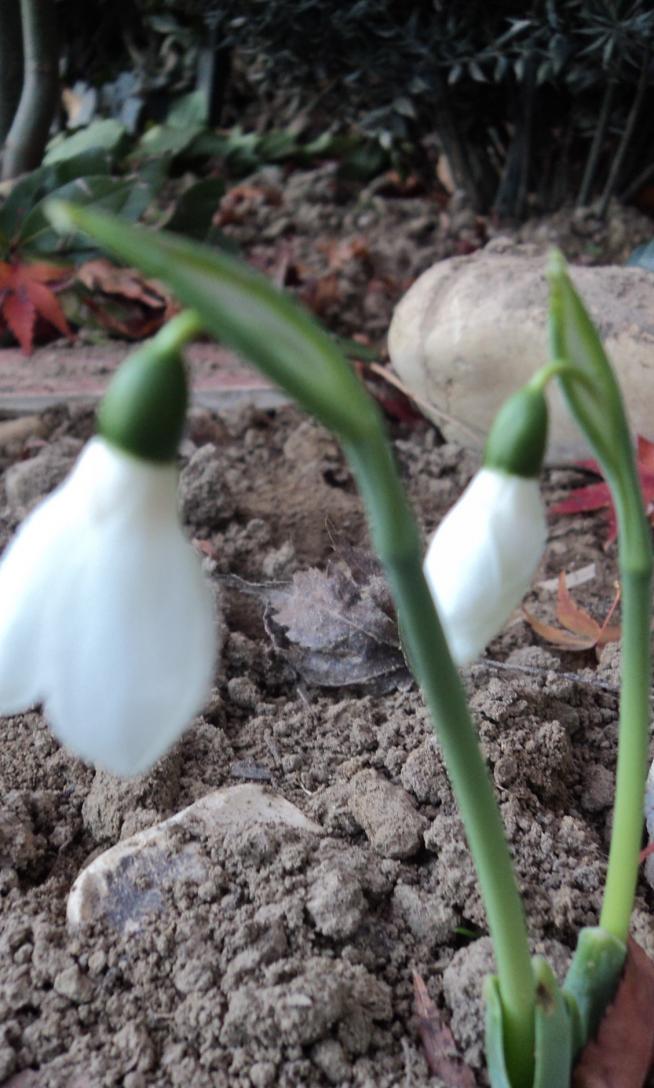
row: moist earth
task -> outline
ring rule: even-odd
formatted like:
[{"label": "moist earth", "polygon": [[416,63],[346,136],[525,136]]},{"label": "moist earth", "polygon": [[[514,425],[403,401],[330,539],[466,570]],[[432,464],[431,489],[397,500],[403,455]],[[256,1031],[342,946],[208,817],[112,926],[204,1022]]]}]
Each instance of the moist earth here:
[{"label": "moist earth", "polygon": [[[290,406],[266,412],[249,409],[217,418],[197,409],[191,415],[181,457],[181,511],[223,609],[223,649],[210,702],[177,745],[149,774],[123,781],[87,767],[60,748],[37,711],[4,720],[0,765],[0,1083],[22,1088],[217,1086],[383,1088],[444,1084],[428,1071],[414,1013],[413,974],[421,976],[476,1084],[484,1086],[480,981],[493,965],[483,908],[441,755],[420,696],[403,670],[360,686],[315,686],[306,681],[297,660],[272,632],[259,587],[284,585],[300,572],[329,569],[370,551],[361,505],[340,450],[328,433]],[[561,976],[580,927],[597,922],[611,820],[618,698],[619,652],[565,654],[541,642],[518,612],[479,663],[463,672],[485,757],[493,777],[525,900],[533,952],[544,952]],[[101,851],[163,820],[215,789],[251,781],[292,801],[321,831],[263,823],[218,827],[197,842],[203,880],[172,879],[162,887],[157,910],[124,927],[103,916],[74,933],[66,927],[66,898],[78,872]],[[94,427],[90,411],[60,407],[43,415],[33,433],[3,438],[0,528],[3,543],[33,504],[60,480]],[[605,548],[602,515],[552,519],[548,548],[527,603],[533,613],[552,621],[558,571],[587,571],[586,580],[574,590],[575,599],[601,621],[614,597],[615,551]],[[426,538],[477,468],[474,455],[443,441],[434,426],[422,423],[394,428],[395,452]],[[652,891],[640,885],[632,930],[644,948],[654,955]],[[544,482],[547,501],[557,501],[585,479],[573,468],[550,468]]]}]

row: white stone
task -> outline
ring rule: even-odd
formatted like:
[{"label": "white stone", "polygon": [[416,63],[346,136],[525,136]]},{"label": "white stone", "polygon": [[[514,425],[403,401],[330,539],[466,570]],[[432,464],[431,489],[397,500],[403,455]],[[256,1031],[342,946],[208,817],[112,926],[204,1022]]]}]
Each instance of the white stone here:
[{"label": "white stone", "polygon": [[73,929],[104,919],[122,931],[138,929],[146,916],[160,911],[164,904],[163,891],[179,881],[190,881],[199,884],[211,879],[211,871],[201,847],[201,840],[209,838],[216,829],[245,827],[254,823],[281,824],[316,834],[322,834],[320,826],[305,817],[299,809],[280,795],[268,792],[258,784],[243,784],[218,790],[205,796],[165,821],[125,839],[97,856],[79,874],[70,891],[67,906],[67,923]]},{"label": "white stone", "polygon": [[[440,261],[419,278],[396,307],[388,338],[391,361],[400,378],[447,437],[481,450],[490,424],[503,401],[550,359],[547,330],[548,288],[546,277],[547,257],[504,252],[497,243],[471,256]],[[571,277],[597,325],[620,381],[633,432],[654,438],[654,274],[643,269],[611,266],[571,267]],[[552,387],[549,461],[588,455],[588,448],[557,390]]]}]

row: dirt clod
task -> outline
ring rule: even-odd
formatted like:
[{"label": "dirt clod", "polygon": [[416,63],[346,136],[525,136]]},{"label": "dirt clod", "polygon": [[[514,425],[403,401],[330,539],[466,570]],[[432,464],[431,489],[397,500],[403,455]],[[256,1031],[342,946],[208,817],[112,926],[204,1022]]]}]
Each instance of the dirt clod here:
[{"label": "dirt clod", "polygon": [[364,770],[351,780],[350,809],[355,819],[363,829],[375,850],[384,857],[395,858],[408,858],[415,854],[422,846],[422,833],[426,826],[426,820],[415,809],[408,795],[401,787],[395,786],[373,770]]}]

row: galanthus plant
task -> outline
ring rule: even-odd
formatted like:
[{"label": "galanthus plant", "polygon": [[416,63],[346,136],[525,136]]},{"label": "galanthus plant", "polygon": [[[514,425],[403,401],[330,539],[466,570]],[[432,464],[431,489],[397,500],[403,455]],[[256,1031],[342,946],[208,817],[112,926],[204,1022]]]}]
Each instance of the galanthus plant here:
[{"label": "galanthus plant", "polygon": [[183,534],[177,514],[175,459],[186,410],[186,381],[179,346],[199,328],[194,316],[186,314],[174,320],[152,341],[121,366],[99,410],[98,435],[87,444],[67,479],[27,517],[0,562],[0,713],[11,714],[42,701],[53,732],[73,753],[115,774],[134,774],[145,771],[163,754],[206,701],[214,670],[216,647],[213,603],[196,555]]},{"label": "galanthus plant", "polygon": [[456,504],[441,522],[428,547],[424,570],[455,664],[464,665],[473,662],[499,630],[526,592],[543,553],[547,535],[545,512],[538,481],[545,449],[547,430],[547,406],[539,384],[535,381],[508,401],[496,419],[486,447],[484,465]]},{"label": "galanthus plant", "polygon": [[[58,204],[51,208],[51,219],[61,231],[84,230],[120,257],[168,283],[207,331],[257,364],[339,436],[364,498],[374,544],[387,571],[408,658],[429,707],[460,810],[483,896],[498,969],[486,982],[486,1051],[493,1088],[563,1088],[570,1083],[576,1055],[596,1031],[621,975],[638,871],[649,724],[651,543],[620,393],[599,338],[557,255],[550,266],[552,363],[507,402],[489,436],[484,467],[429,546],[424,573],[420,537],[397,472],[379,412],[331,340],[295,304],[254,271],[218,252],[167,234],[154,234],[84,208]],[[623,615],[623,657],[616,800],[604,902],[598,927],[583,930],[562,988],[544,959],[530,956],[525,917],[496,800],[454,661],[469,661],[498,630],[528,584],[544,542],[544,522],[536,483],[545,452],[547,424],[546,386],[557,378],[612,487],[619,522]]]}]

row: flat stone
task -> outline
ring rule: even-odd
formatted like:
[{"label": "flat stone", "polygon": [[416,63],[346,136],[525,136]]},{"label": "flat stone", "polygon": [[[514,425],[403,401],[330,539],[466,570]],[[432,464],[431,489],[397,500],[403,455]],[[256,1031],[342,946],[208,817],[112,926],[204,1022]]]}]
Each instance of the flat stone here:
[{"label": "flat stone", "polygon": [[415,854],[423,844],[423,833],[429,823],[416,810],[407,792],[401,787],[395,785],[374,770],[369,769],[358,772],[351,781],[349,806],[354,819],[362,828],[376,852],[386,858],[407,858]]},{"label": "flat stone", "polygon": [[[491,422],[504,400],[549,361],[547,255],[534,255],[533,246],[504,253],[501,246],[492,244],[474,255],[441,261],[421,275],[396,307],[388,338],[391,361],[400,378],[447,437],[481,450]],[[640,268],[610,266],[572,267],[573,281],[598,328],[621,385],[634,434],[651,435],[654,412],[654,275]],[[550,460],[588,455],[588,447],[552,382],[550,442],[547,455]]]},{"label": "flat stone", "polygon": [[218,790],[207,795],[167,820],[123,840],[94,858],[78,876],[70,892],[67,907],[67,924],[74,929],[103,919],[120,931],[137,931],[147,916],[159,913],[164,909],[166,889],[181,881],[203,884],[211,879],[211,867],[201,843],[214,838],[219,830],[244,828],[256,824],[280,824],[321,835],[322,829],[282,796],[268,792],[259,784],[242,784]]}]

